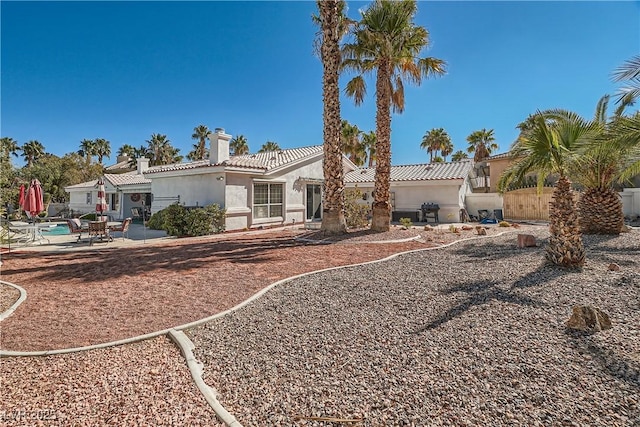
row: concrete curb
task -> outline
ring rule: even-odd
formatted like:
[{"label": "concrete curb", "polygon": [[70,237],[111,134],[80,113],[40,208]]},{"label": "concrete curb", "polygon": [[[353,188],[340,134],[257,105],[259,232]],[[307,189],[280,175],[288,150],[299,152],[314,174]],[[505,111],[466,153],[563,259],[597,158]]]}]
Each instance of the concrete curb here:
[{"label": "concrete curb", "polygon": [[345,242],[321,240],[302,238],[295,238],[296,241],[306,242],[320,244],[379,244],[402,243],[421,239],[421,236],[415,236],[402,239],[390,240],[382,241],[365,241]]},{"label": "concrete curb", "polygon": [[220,420],[225,423],[227,427],[242,427],[242,424],[221,405],[217,398],[217,392],[205,383],[202,377],[203,369],[203,364],[198,361],[193,354],[194,345],[184,332],[173,329],[168,332],[169,337],[180,349],[182,354],[185,359],[194,381],[196,385],[208,403],[212,408]]},{"label": "concrete curb", "polygon": [[17,289],[20,293],[18,300],[6,310],[0,314],[0,321],[4,320],[11,315],[24,300],[26,300],[27,295],[26,290],[19,286],[15,284],[8,282],[0,280],[0,283]]}]

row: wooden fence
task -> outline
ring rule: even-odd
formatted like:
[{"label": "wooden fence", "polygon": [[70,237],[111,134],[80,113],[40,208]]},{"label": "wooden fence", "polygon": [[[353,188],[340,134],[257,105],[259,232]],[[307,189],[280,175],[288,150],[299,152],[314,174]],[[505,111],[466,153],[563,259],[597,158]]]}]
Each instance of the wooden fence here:
[{"label": "wooden fence", "polygon": [[503,198],[504,218],[512,220],[540,220],[549,221],[549,207],[552,197],[553,188],[545,187],[539,195],[536,187],[515,190],[504,193]]}]

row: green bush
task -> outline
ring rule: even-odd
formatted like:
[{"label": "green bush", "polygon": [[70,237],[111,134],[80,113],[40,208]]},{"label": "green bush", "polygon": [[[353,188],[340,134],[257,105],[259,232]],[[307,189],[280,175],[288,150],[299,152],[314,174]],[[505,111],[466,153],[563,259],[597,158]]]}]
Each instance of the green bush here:
[{"label": "green bush", "polygon": [[403,228],[407,230],[411,228],[412,228],[413,224],[410,218],[400,218],[399,221]]},{"label": "green bush", "polygon": [[369,211],[369,205],[359,203],[357,202],[363,198],[363,192],[356,187],[355,189],[346,189],[345,194],[345,219],[348,228],[360,228],[367,227],[369,223],[368,219]]},{"label": "green bush", "polygon": [[189,210],[178,204],[174,204],[154,214],[150,219],[148,224],[150,228],[164,230],[170,235],[175,236],[200,236],[220,233],[225,230],[225,215],[226,211],[216,204],[209,205],[202,208],[191,209]]},{"label": "green bush", "polygon": [[512,225],[508,222],[506,221],[502,221],[498,223],[498,226],[501,227],[509,227]]}]

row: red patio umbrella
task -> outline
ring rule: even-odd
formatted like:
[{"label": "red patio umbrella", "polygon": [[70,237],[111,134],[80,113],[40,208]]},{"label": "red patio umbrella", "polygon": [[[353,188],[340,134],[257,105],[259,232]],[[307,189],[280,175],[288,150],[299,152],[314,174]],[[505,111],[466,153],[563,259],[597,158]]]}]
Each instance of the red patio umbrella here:
[{"label": "red patio umbrella", "polygon": [[[105,187],[104,182],[102,178],[100,178],[97,183],[98,190],[98,194],[96,208],[96,213],[101,217],[104,212],[108,209],[106,201],[105,191]],[[102,221],[102,218],[97,219]]]},{"label": "red patio umbrella", "polygon": [[37,179],[33,179],[30,184],[25,196],[23,202],[21,206],[24,211],[31,217],[35,217],[39,214],[44,210],[43,196],[41,184]]}]

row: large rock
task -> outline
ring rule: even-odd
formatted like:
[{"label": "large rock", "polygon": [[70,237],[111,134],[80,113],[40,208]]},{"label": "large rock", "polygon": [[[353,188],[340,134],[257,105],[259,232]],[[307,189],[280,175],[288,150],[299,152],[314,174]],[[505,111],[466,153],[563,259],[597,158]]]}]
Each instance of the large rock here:
[{"label": "large rock", "polygon": [[517,242],[518,248],[532,247],[536,247],[537,245],[535,237],[533,235],[525,234],[518,234],[517,238]]},{"label": "large rock", "polygon": [[593,333],[612,328],[612,325],[609,316],[598,308],[591,306],[574,306],[572,315],[567,322],[567,328],[589,333]]}]

